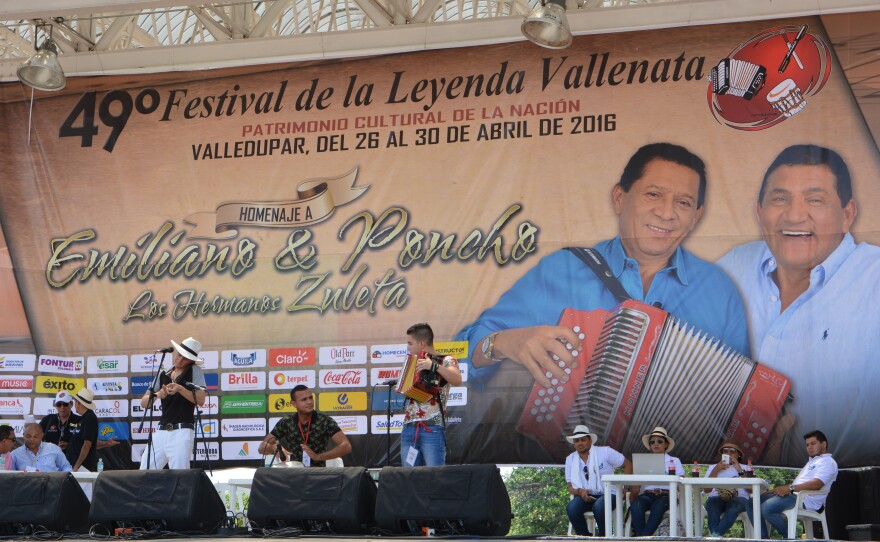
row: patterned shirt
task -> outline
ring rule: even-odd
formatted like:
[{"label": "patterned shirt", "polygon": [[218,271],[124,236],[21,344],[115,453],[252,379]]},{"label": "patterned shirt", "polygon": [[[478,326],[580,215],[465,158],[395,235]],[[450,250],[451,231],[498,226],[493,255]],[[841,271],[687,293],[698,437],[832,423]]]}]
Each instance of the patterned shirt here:
[{"label": "patterned shirt", "polygon": [[[435,424],[440,424],[442,420],[440,409],[436,396],[431,398],[428,402],[423,403],[410,399],[406,400],[404,424],[414,424],[419,422],[423,422],[428,425]],[[443,367],[458,367],[458,362],[453,356],[444,356],[443,361]],[[447,382],[440,390],[440,394],[442,398],[442,403],[446,408],[450,384]]]},{"label": "patterned shirt", "polygon": [[[291,453],[291,460],[302,461],[303,451],[300,444],[307,444],[315,453],[320,454],[332,448],[332,436],[341,431],[336,422],[329,416],[313,411],[311,421],[301,425],[298,418],[298,414],[288,415],[281,419],[275,426],[271,432],[281,443],[284,448]],[[325,462],[312,460],[311,467],[325,467]]]}]

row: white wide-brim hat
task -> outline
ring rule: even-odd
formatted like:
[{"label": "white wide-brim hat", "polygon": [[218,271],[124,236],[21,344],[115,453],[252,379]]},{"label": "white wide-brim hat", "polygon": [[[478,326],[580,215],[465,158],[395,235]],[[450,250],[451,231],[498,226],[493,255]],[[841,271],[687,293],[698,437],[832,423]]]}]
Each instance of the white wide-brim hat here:
[{"label": "white wide-brim hat", "polygon": [[665,428],[658,426],[653,429],[652,432],[642,437],[642,441],[645,447],[650,450],[651,448],[649,443],[650,437],[654,436],[658,436],[662,437],[668,441],[668,446],[666,450],[667,453],[671,452],[674,446],[674,441],[668,434]]},{"label": "white wide-brim hat", "polygon": [[573,443],[574,438],[581,438],[589,436],[592,442],[596,444],[597,438],[597,434],[590,432],[589,428],[585,425],[577,425],[571,435],[565,437],[568,442]]},{"label": "white wide-brim hat", "polygon": [[84,406],[86,408],[90,410],[95,410],[94,396],[94,392],[92,390],[85,388],[81,388],[76,394],[71,396],[73,400]]},{"label": "white wide-brim hat", "polygon": [[185,339],[179,344],[172,340],[171,339],[171,344],[180,355],[195,362],[200,365],[204,362],[198,355],[202,348],[201,342],[191,337],[190,338]]}]

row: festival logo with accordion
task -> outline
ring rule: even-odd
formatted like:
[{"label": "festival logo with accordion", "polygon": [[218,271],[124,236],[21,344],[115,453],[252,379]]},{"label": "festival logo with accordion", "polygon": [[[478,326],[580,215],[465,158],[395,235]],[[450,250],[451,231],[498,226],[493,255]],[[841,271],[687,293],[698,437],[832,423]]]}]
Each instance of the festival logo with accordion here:
[{"label": "festival logo with accordion", "polygon": [[718,122],[737,129],[751,131],[769,128],[803,111],[808,104],[809,99],[821,90],[829,78],[832,66],[830,49],[821,38],[809,33],[807,25],[772,28],[759,34],[742,44],[711,69],[707,95],[710,109]]}]

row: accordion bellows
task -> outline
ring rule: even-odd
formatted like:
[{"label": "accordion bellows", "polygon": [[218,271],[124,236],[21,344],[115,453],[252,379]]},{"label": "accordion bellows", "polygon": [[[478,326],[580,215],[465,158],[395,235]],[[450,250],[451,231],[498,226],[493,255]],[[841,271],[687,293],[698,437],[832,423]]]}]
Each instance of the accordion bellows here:
[{"label": "accordion bellows", "polygon": [[747,457],[760,457],[789,393],[790,383],[786,377],[746,357],[659,308],[630,300],[611,310],[578,311],[566,308],[559,322],[580,335],[582,346],[567,384],[555,382],[548,388],[534,384],[518,424],[519,432],[532,438],[554,456],[562,457],[571,451],[565,437],[577,424],[587,424],[599,437],[599,444],[612,446],[625,454],[644,449],[640,438],[658,424],[664,426],[675,439],[675,455],[696,460],[713,458],[722,438],[734,438],[743,443]]}]

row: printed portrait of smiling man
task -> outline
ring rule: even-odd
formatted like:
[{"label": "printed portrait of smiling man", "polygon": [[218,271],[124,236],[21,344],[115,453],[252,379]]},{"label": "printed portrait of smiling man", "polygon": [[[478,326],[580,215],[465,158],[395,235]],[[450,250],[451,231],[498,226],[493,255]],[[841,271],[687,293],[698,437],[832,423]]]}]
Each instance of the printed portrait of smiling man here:
[{"label": "printed portrait of smiling man", "polygon": [[[752,354],[756,359],[791,378],[793,400],[788,409],[794,425],[783,439],[769,446],[765,460],[797,464],[808,458],[797,436],[819,426],[828,428],[829,438],[836,442],[858,441],[862,445],[843,450],[838,459],[847,464],[859,464],[860,458],[880,447],[880,436],[869,417],[848,415],[849,404],[865,405],[866,413],[880,408],[880,372],[873,369],[873,357],[880,347],[880,311],[875,310],[880,299],[880,247],[866,243],[856,243],[850,231],[858,212],[849,169],[841,156],[833,150],[815,145],[794,145],[782,151],[766,171],[757,199],[757,216],[763,240],[735,247],[717,262],[737,284],[746,305]],[[829,395],[847,400],[827,402]]]}]

